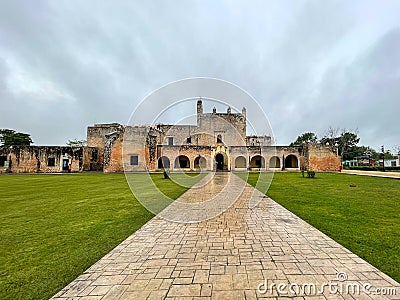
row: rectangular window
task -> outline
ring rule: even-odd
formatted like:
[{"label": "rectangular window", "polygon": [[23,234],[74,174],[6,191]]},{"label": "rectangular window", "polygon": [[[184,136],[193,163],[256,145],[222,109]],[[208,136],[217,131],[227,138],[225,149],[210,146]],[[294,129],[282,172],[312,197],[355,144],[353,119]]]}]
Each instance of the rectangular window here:
[{"label": "rectangular window", "polygon": [[173,137],[168,137],[168,145],[171,146],[173,145]]},{"label": "rectangular window", "polygon": [[187,139],[187,143],[189,143],[190,145],[191,141],[191,137],[188,137]]},{"label": "rectangular window", "polygon": [[47,166],[52,167],[56,166],[55,165],[55,158],[53,157],[49,157],[47,161]]},{"label": "rectangular window", "polygon": [[131,155],[130,158],[130,165],[135,166],[139,165],[138,164],[138,155]]},{"label": "rectangular window", "polygon": [[396,166],[396,161],[391,161],[391,166],[394,167]]}]

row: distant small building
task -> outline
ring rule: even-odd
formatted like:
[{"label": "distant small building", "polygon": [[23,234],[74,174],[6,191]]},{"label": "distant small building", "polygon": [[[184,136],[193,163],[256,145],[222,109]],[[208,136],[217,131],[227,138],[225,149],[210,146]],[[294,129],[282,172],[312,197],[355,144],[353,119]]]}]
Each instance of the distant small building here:
[{"label": "distant small building", "polygon": [[344,160],[343,162],[343,166],[346,167],[354,167],[358,166],[358,160],[354,159],[355,160]]},{"label": "distant small building", "polygon": [[[385,159],[384,162],[384,166],[387,167],[400,167],[400,165],[399,158],[394,158],[390,159]],[[383,166],[383,161],[381,158],[379,161],[379,165],[382,166]]]}]

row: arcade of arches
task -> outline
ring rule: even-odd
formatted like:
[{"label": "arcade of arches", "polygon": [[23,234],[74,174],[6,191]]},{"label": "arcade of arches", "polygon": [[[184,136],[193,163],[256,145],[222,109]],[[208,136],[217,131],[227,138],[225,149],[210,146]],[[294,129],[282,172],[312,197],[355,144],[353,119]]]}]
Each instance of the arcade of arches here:
[{"label": "arcade of arches", "polygon": [[[200,169],[203,170],[210,169],[211,165],[213,170],[228,170],[228,159],[225,153],[217,153],[214,158],[212,164],[208,161],[212,158],[207,158],[199,155],[191,159],[185,155],[180,155],[171,160],[175,162],[174,164],[170,164],[171,158],[164,155],[158,158],[157,165],[158,169],[192,169],[196,170]],[[239,156],[232,158],[232,161],[230,165],[232,170],[241,169],[281,169],[283,164],[284,169],[292,169],[299,170],[299,156],[292,154],[290,154],[285,157],[272,156],[266,158],[261,155],[254,155],[248,158],[244,156]]]}]

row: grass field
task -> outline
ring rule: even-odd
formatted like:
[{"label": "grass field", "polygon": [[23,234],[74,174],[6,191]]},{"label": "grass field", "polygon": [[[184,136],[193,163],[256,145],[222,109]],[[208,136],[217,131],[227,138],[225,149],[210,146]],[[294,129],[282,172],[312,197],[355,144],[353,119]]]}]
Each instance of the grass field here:
[{"label": "grass field", "polygon": [[[47,299],[74,279],[86,269],[153,217],[132,195],[123,174],[71,174],[67,175],[22,175],[0,176],[0,299]],[[165,194],[175,199],[188,189],[180,186],[170,180],[164,180],[162,174],[152,174],[152,178]],[[139,183],[143,174],[135,174]],[[193,178],[192,184],[200,178]]]},{"label": "grass field", "polygon": [[[317,173],[315,178],[302,178],[301,173],[275,173],[272,183],[267,195],[280,204],[298,216],[323,232],[347,248],[396,280],[400,283],[400,180],[384,178],[328,173]],[[255,185],[258,174],[249,174],[248,183]],[[354,183],[356,187],[349,186]]]},{"label": "grass field", "polygon": [[[132,195],[123,174],[71,174],[67,175],[30,175],[0,176],[0,299],[45,299],[53,295],[137,229],[153,217]],[[400,180],[338,174],[318,173],[314,179],[302,178],[300,173],[276,173],[267,195],[395,279],[400,282],[400,218]],[[175,184],[173,180],[164,180],[161,174],[153,174],[152,178],[159,189],[174,199],[188,189]],[[192,178],[186,177],[183,181],[189,186],[199,180],[201,176]],[[142,186],[143,178],[138,173],[133,181]],[[254,184],[258,174],[249,174],[248,182]],[[352,182],[357,187],[349,187]]]}]

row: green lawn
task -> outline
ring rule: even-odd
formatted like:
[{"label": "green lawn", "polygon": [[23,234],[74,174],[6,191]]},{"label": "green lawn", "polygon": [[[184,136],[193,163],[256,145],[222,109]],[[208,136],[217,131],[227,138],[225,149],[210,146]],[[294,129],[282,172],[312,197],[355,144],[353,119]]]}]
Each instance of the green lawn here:
[{"label": "green lawn", "polygon": [[[315,178],[302,178],[301,173],[275,173],[271,186],[267,193],[271,198],[298,216],[323,232],[347,248],[396,280],[400,282],[400,180],[374,177],[328,173],[317,173]],[[248,182],[254,186],[257,180],[258,174],[249,174]],[[356,187],[349,186],[354,183]]]},{"label": "green lawn", "polygon": [[[123,174],[71,174],[67,175],[22,175],[0,176],[0,299],[46,299],[53,295],[137,229],[153,217],[132,195]],[[338,174],[318,173],[314,179],[302,178],[300,173],[275,173],[268,195],[272,198],[296,214],[395,279],[400,282],[400,239],[399,235],[400,229],[400,180]],[[161,174],[152,174],[153,182],[166,194],[175,199],[188,189],[177,184],[172,180],[164,180]],[[199,180],[202,176],[189,177],[182,174],[174,174],[174,178],[188,186]],[[130,175],[129,180],[140,186],[143,181],[142,174]],[[266,189],[270,173],[263,177],[264,185],[258,185]],[[258,174],[249,174],[249,182],[254,184]],[[357,184],[354,188],[348,187],[352,183]]]},{"label": "green lawn", "polygon": [[[68,174],[64,175],[12,175],[0,176],[0,299],[47,299],[74,279],[86,269],[153,217],[132,195],[123,174]],[[174,199],[188,189],[178,185],[171,180],[164,180],[162,174],[151,174],[152,178],[162,191]],[[129,175],[131,182],[135,177],[140,183],[143,174]],[[193,180],[189,184],[195,183],[201,176],[192,176]],[[173,176],[191,178],[183,174]]]}]

